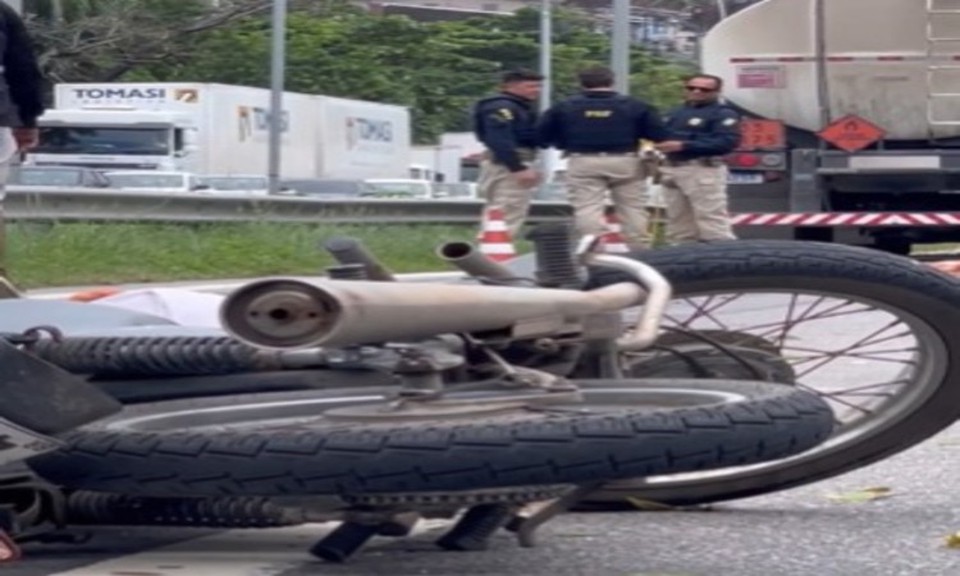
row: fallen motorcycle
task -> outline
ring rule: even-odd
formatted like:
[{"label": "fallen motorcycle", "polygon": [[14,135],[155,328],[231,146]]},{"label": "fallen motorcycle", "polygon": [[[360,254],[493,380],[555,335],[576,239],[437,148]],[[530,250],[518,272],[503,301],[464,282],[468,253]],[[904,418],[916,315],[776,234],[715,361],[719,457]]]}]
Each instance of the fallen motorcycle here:
[{"label": "fallen motorcycle", "polygon": [[[448,549],[482,548],[492,532],[507,525],[529,546],[535,528],[608,481],[756,463],[790,456],[816,446],[833,432],[833,414],[826,403],[810,391],[752,379],[629,378],[620,370],[623,352],[647,350],[657,339],[672,287],[654,269],[629,258],[592,253],[589,240],[572,254],[568,228],[546,231],[537,283],[488,261],[466,243],[446,243],[440,253],[481,281],[434,284],[393,283],[388,273],[365,257],[318,282],[265,278],[230,293],[222,307],[223,323],[231,338],[69,337],[52,328],[14,337],[6,350],[45,364],[48,379],[68,389],[74,379],[103,393],[104,377],[266,371],[285,367],[325,373],[340,385],[295,391],[213,395],[133,404],[51,439],[57,449],[27,459],[31,469],[50,486],[41,492],[54,501],[61,494],[53,524],[161,524],[201,526],[260,526],[338,519],[345,523],[313,548],[315,555],[332,560],[344,560],[375,534],[407,532],[412,518],[466,513],[438,543]],[[630,279],[586,291],[583,263],[627,272]],[[45,424],[41,418],[25,424],[19,411],[0,408],[0,416],[34,430]],[[621,310],[641,305],[630,331],[623,333]],[[23,380],[9,392],[23,399],[31,395]],[[524,505],[547,501],[530,514]],[[152,385],[162,391],[167,379],[159,378]]]},{"label": "fallen motorcycle", "polygon": [[[330,270],[331,277],[366,282],[360,292],[281,281],[251,285],[230,297],[233,339],[39,339],[28,346],[36,356],[81,375],[130,404],[176,396],[182,400],[136,405],[81,432],[67,449],[32,461],[41,473],[67,486],[69,515],[87,523],[192,523],[252,525],[330,517],[330,511],[300,496],[336,483],[340,518],[355,514],[344,530],[358,541],[383,526],[384,510],[450,510],[486,504],[466,517],[497,528],[522,502],[563,494],[537,521],[567,507],[609,507],[641,499],[673,504],[707,502],[761,493],[826,478],[882,458],[923,440],[956,420],[955,400],[958,282],[908,260],[860,249],[811,243],[737,242],[657,250],[635,256],[672,284],[653,340],[648,336],[663,284],[652,270],[614,259],[626,272],[602,268],[594,255],[588,279],[560,230],[542,230],[536,241],[539,270],[491,265],[462,243],[445,244],[440,253],[472,276],[451,282],[450,288],[511,288],[510,297],[482,307],[486,293],[392,286],[390,273],[361,251],[338,250],[343,265]],[[583,410],[647,405],[654,415],[676,405],[724,406],[744,417],[742,400],[770,394],[769,386],[742,380],[775,382],[780,392],[818,394],[831,406],[838,425],[829,441],[757,461],[684,463],[675,449],[666,460],[681,461],[675,470],[648,465],[639,473],[596,464],[594,447],[611,441],[623,424],[610,425],[589,442],[556,421],[570,415],[550,381],[523,381],[540,372],[576,383]],[[566,296],[639,281],[651,290],[644,307],[597,313],[569,334],[556,319],[584,301],[513,300],[518,290]],[[464,435],[464,428],[435,428],[432,419],[492,418],[505,400],[527,403],[532,392],[554,435],[528,420],[507,418],[464,445],[442,443]],[[401,381],[399,406],[420,410],[419,419],[386,422],[381,411],[356,406],[358,393],[374,404],[394,394],[394,379]],[[341,419],[332,427],[341,443],[328,453],[318,431],[303,424],[323,410]],[[662,427],[627,440],[638,446],[667,441]],[[343,558],[351,547],[327,542],[316,549],[319,554]],[[400,345],[354,346],[354,341],[394,339],[401,325]],[[278,453],[282,464],[260,468],[262,454]],[[330,469],[316,462],[330,453],[346,464]],[[372,474],[354,465],[364,459],[381,464]],[[515,489],[514,482],[537,485],[536,493]],[[362,421],[368,431],[354,436],[350,426]],[[437,474],[437,467],[455,465],[458,473]],[[282,389],[307,391],[270,395],[263,392]],[[277,441],[273,424],[287,428]],[[531,441],[516,431],[536,430]],[[424,400],[439,401],[423,414]],[[485,540],[472,531],[471,546]],[[742,386],[762,386],[759,396]],[[463,464],[489,456],[474,468]],[[501,519],[484,516],[496,507]],[[357,509],[377,512],[356,517]],[[237,391],[257,392],[237,399]],[[414,347],[404,340],[422,338]]]}]

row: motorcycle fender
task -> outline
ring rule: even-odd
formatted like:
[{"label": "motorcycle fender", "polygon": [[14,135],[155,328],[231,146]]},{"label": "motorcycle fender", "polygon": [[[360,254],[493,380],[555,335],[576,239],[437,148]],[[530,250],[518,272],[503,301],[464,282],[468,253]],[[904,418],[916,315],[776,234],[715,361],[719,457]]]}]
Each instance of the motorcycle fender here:
[{"label": "motorcycle fender", "polygon": [[0,466],[15,462],[22,461],[34,456],[55,450],[63,446],[63,441],[35,432],[0,417]]}]

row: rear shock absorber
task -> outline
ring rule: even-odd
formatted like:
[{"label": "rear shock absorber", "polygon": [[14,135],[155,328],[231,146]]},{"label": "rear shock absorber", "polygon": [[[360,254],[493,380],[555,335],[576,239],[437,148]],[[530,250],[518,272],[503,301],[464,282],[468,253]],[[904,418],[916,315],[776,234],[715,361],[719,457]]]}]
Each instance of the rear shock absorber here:
[{"label": "rear shock absorber", "polygon": [[126,377],[149,376],[213,375],[264,370],[267,364],[266,357],[255,348],[228,337],[68,337],[61,340],[41,339],[29,346],[29,351],[42,359],[73,373],[103,376],[121,376]]}]

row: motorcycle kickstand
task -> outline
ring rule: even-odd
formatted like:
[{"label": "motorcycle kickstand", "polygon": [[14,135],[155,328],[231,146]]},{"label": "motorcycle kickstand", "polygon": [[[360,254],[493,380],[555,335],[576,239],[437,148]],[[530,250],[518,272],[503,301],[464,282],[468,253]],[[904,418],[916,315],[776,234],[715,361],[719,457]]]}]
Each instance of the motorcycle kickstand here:
[{"label": "motorcycle kickstand", "polygon": [[451,529],[436,541],[436,545],[446,550],[457,551],[477,551],[486,550],[489,544],[489,538],[499,529],[507,525],[510,520],[518,510],[518,507],[502,503],[486,503],[472,506]]},{"label": "motorcycle kickstand", "polygon": [[[535,530],[551,519],[567,511],[585,496],[597,490],[603,483],[592,483],[579,486],[561,497],[540,503],[534,503],[524,508],[510,520],[505,529],[515,533],[521,547],[529,548],[536,546]],[[531,507],[536,507],[528,516],[522,513]]]}]

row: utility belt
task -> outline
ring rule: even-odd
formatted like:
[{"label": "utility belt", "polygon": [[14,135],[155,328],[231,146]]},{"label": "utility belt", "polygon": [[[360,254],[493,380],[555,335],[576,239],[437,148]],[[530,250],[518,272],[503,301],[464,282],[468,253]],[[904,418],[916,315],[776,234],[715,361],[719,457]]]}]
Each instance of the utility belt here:
[{"label": "utility belt", "polygon": [[565,157],[638,157],[638,151],[610,151],[606,152],[602,151],[596,152],[566,152],[562,155]]},{"label": "utility belt", "polygon": [[[537,158],[537,150],[530,148],[517,148],[515,151],[519,159],[524,162],[534,162]],[[488,149],[481,154],[482,160],[491,161],[495,162],[493,153]]]},{"label": "utility belt", "polygon": [[663,165],[671,167],[695,166],[706,167],[719,167],[725,164],[722,157],[713,156],[715,157],[703,157],[690,159],[678,160],[667,158],[663,159]]}]

